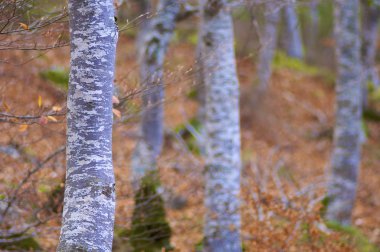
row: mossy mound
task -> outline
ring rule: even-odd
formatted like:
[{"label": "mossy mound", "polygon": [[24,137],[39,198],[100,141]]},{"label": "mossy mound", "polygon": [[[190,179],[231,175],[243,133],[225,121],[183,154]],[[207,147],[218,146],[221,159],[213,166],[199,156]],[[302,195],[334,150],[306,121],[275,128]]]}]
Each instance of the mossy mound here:
[{"label": "mossy mound", "polygon": [[160,195],[157,193],[157,189],[160,185],[158,175],[156,171],[152,171],[143,177],[140,184],[140,188],[136,191],[135,198],[135,207],[132,218],[132,224],[130,232],[130,242],[135,252],[142,252],[140,251],[149,252],[162,251],[163,247],[167,251],[172,249],[170,244],[171,230],[166,218],[164,206],[164,202]]}]

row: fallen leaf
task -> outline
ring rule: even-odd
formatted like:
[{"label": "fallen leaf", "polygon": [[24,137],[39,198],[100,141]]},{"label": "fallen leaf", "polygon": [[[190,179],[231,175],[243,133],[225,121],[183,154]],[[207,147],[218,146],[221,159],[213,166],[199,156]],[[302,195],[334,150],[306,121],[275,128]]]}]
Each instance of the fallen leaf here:
[{"label": "fallen leaf", "polygon": [[25,132],[27,130],[28,126],[27,124],[22,124],[24,125],[20,125],[18,131],[21,132]]},{"label": "fallen leaf", "polygon": [[58,121],[55,117],[51,116],[47,116],[48,119],[54,122],[58,122]]},{"label": "fallen leaf", "polygon": [[58,112],[62,110],[63,109],[59,106],[53,106],[52,109],[54,112]]},{"label": "fallen leaf", "polygon": [[115,114],[119,119],[121,116],[121,112],[120,111],[116,109],[112,109],[113,114]]},{"label": "fallen leaf", "polygon": [[115,96],[112,96],[112,103],[115,104],[119,104],[120,103],[119,99]]},{"label": "fallen leaf", "polygon": [[42,98],[39,94],[38,99],[38,107],[40,107],[41,109],[42,105]]},{"label": "fallen leaf", "polygon": [[9,107],[5,101],[3,101],[3,104],[2,104],[6,112],[8,112],[10,108]]},{"label": "fallen leaf", "polygon": [[25,30],[29,30],[29,26],[27,24],[23,23],[18,23],[20,24],[20,28],[21,27]]}]

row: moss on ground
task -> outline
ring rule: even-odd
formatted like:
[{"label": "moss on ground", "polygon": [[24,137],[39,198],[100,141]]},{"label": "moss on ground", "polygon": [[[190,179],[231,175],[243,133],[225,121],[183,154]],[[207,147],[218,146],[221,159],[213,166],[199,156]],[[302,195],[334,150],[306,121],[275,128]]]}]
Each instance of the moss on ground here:
[{"label": "moss on ground", "polygon": [[135,195],[135,207],[132,218],[132,224],[130,232],[130,242],[134,252],[138,252],[142,251],[149,252],[162,251],[163,247],[167,251],[172,249],[171,244],[170,246],[171,229],[166,219],[164,204],[162,197],[157,192],[157,190],[160,185],[158,175],[156,171],[152,171],[145,175],[141,181],[140,186]]}]

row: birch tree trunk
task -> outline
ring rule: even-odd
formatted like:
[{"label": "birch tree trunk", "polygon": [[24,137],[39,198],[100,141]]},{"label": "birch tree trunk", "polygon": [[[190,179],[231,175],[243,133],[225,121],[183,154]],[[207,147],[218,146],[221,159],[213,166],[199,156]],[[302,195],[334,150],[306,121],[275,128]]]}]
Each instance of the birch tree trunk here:
[{"label": "birch tree trunk", "polygon": [[240,225],[241,227],[239,195],[240,191],[240,173],[241,169],[240,146],[239,101],[239,85],[237,77],[234,47],[234,40],[233,25],[228,0],[201,0],[202,17],[201,26],[201,35],[204,72],[206,91],[206,120],[205,125],[206,139],[205,143],[206,155],[206,188],[205,203],[206,211],[204,231],[205,235],[205,251],[231,252],[241,251]]},{"label": "birch tree trunk", "polygon": [[265,93],[268,90],[269,82],[272,72],[271,66],[274,55],[276,48],[278,33],[277,29],[279,20],[279,10],[277,6],[276,7],[276,2],[269,1],[265,4],[266,20],[263,35],[263,39],[261,43],[261,48],[259,54],[259,58],[257,67],[258,85],[257,90],[260,95]]},{"label": "birch tree trunk", "polygon": [[141,130],[141,138],[136,147],[132,160],[132,167],[133,179],[135,183],[135,187],[138,187],[139,180],[148,172],[156,169],[156,160],[161,151],[163,143],[163,110],[164,88],[163,75],[164,77],[164,63],[165,55],[174,31],[176,24],[176,19],[180,10],[180,4],[178,0],[160,0],[157,15],[150,20],[143,39],[143,46],[140,57],[140,80],[143,91],[142,100],[143,98]]},{"label": "birch tree trunk", "polygon": [[59,245],[57,251],[111,251],[112,247],[115,204],[115,185],[112,160],[112,100],[116,47],[118,33],[114,18],[114,10],[113,1],[107,1],[85,0],[81,1],[69,0],[71,47],[71,67],[68,98],[67,105],[68,109],[67,118],[67,167],[63,216],[63,220]]},{"label": "birch tree trunk", "polygon": [[366,1],[364,1],[363,5],[362,24],[362,29],[363,43],[362,48],[363,56],[363,66],[365,73],[365,77],[363,80],[363,92],[362,90],[363,98],[363,106],[367,108],[368,102],[368,82],[372,82],[376,87],[380,87],[380,82],[378,73],[375,62],[376,56],[376,50],[378,38],[378,24],[380,16],[380,10],[379,6],[373,5]]},{"label": "birch tree trunk", "polygon": [[335,0],[335,21],[336,53],[338,67],[338,71],[336,87],[336,123],[334,131],[334,144],[331,163],[332,173],[329,181],[328,192],[328,206],[326,216],[328,220],[337,222],[343,225],[349,225],[351,222],[351,215],[354,204],[360,163],[361,107],[361,77],[359,23],[359,4],[358,0]]},{"label": "birch tree trunk", "polygon": [[303,46],[300,29],[300,25],[295,7],[295,3],[289,3],[284,9],[286,21],[287,41],[286,46],[287,44],[287,54],[291,57],[299,59],[303,59],[304,54],[303,51]]}]

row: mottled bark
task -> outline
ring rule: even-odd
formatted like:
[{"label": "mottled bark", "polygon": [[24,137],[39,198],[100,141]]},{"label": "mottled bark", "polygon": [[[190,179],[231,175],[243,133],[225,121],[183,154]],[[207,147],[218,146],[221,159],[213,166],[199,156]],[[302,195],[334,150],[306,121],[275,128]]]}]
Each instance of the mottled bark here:
[{"label": "mottled bark", "polygon": [[295,5],[293,4],[288,4],[284,9],[285,16],[286,22],[286,28],[287,36],[286,34],[287,42],[286,40],[287,54],[291,57],[301,59],[303,59],[304,54],[303,51],[303,46],[300,29],[300,23],[299,23]]},{"label": "mottled bark", "polygon": [[203,62],[206,91],[206,111],[205,128],[206,138],[205,142],[206,158],[206,187],[205,204],[206,210],[204,231],[205,251],[233,252],[242,250],[241,245],[240,230],[241,222],[239,209],[240,205],[239,195],[240,191],[240,173],[241,169],[240,148],[239,101],[239,85],[237,77],[234,47],[234,40],[233,25],[228,0],[201,0],[202,17],[201,26],[201,34]]},{"label": "mottled bark", "polygon": [[368,83],[371,82],[377,87],[379,87],[380,83],[378,72],[376,68],[376,61],[375,63],[377,49],[378,33],[378,26],[380,15],[380,9],[378,6],[372,5],[368,2],[364,1],[362,5],[363,6],[362,23],[362,47],[363,69],[366,75],[363,79],[363,88],[362,92],[363,98],[363,106],[366,107],[368,102]]},{"label": "mottled bark", "polygon": [[163,110],[164,88],[163,75],[164,77],[164,63],[165,55],[174,31],[176,24],[176,19],[180,10],[180,4],[178,0],[160,0],[158,8],[157,15],[150,20],[143,39],[143,46],[139,60],[140,64],[140,80],[143,91],[142,100],[143,98],[141,130],[141,138],[136,147],[132,160],[132,170],[135,187],[138,187],[138,181],[149,171],[156,169],[156,160],[161,151],[163,143]]},{"label": "mottled bark", "polygon": [[275,53],[277,41],[278,31],[277,27],[279,20],[279,10],[276,3],[269,0],[265,5],[266,15],[266,19],[261,46],[257,68],[258,85],[257,90],[260,95],[266,92],[268,88],[269,82],[272,72],[271,64]]},{"label": "mottled bark", "polygon": [[81,1],[69,0],[71,47],[71,67],[67,107],[67,167],[63,215],[63,220],[59,245],[57,251],[111,251],[112,247],[115,203],[115,185],[112,160],[112,99],[116,45],[118,34],[114,18],[114,10],[113,1],[107,1],[85,0]]},{"label": "mottled bark", "polygon": [[335,22],[336,54],[338,67],[338,71],[336,87],[336,123],[334,131],[334,144],[331,163],[331,174],[328,187],[328,206],[326,216],[328,220],[338,222],[343,225],[349,225],[351,222],[351,215],[354,204],[360,163],[361,107],[361,79],[360,48],[359,25],[359,4],[358,0],[335,0]]}]

